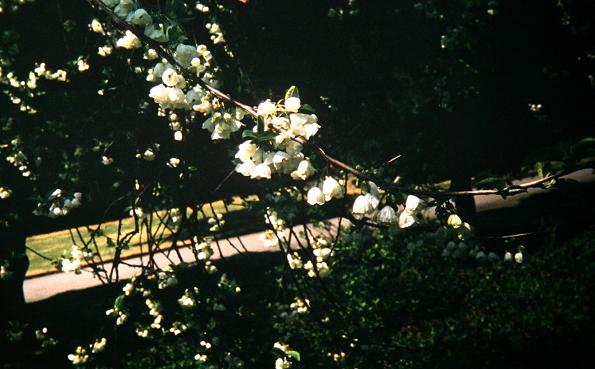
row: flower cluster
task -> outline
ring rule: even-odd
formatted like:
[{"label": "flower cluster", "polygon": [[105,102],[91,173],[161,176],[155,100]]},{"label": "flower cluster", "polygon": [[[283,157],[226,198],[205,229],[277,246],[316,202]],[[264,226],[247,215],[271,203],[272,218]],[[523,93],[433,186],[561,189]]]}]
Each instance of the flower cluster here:
[{"label": "flower cluster", "polygon": [[162,271],[157,273],[158,287],[158,289],[163,289],[177,285],[178,281],[171,267],[169,267],[167,271]]},{"label": "flower cluster", "polygon": [[93,355],[94,354],[104,351],[107,344],[107,340],[104,336],[103,338],[97,339],[91,344],[87,348],[80,346],[77,347],[74,353],[67,356],[70,361],[71,361],[73,365],[82,365],[88,362],[90,358],[89,349]]},{"label": "flower cluster", "polygon": [[[112,8],[115,14],[129,23],[144,28],[144,35],[157,42],[166,42],[169,40],[163,24],[154,24],[151,15],[145,9],[137,7],[136,1],[132,0],[102,0],[105,5]],[[128,49],[139,48],[141,45],[140,40],[131,31],[126,31],[124,36],[117,40],[117,46]],[[97,21],[91,22],[91,29],[95,32],[100,33],[104,33],[103,26]]]},{"label": "flower cluster", "polygon": [[156,329],[161,329],[161,324],[163,321],[164,317],[162,314],[162,308],[160,303],[154,300],[149,297],[145,301],[146,306],[149,310],[149,315],[153,317],[153,321],[149,327]]},{"label": "flower cluster", "polygon": [[322,205],[327,202],[334,198],[342,198],[344,195],[344,187],[342,181],[338,181],[334,178],[329,176],[322,181],[322,186],[315,186],[309,189],[307,193],[307,200],[308,204],[313,205]]},{"label": "flower cluster", "polygon": [[72,245],[70,252],[70,257],[64,257],[61,262],[61,270],[68,273],[73,272],[76,274],[81,274],[81,258],[85,258],[89,256],[87,252],[80,249],[76,245]]},{"label": "flower cluster", "polygon": [[12,190],[9,188],[2,186],[0,186],[0,199],[5,199],[9,198],[12,194]]},{"label": "flower cluster", "polygon": [[223,218],[223,214],[221,213],[215,212],[215,217],[210,217],[207,219],[207,223],[211,226],[208,230],[212,232],[217,232],[221,230],[221,227],[225,224],[225,220]]},{"label": "flower cluster", "polygon": [[469,223],[465,222],[456,214],[450,214],[447,220],[447,224],[454,229],[457,233],[457,237],[461,240],[466,240],[471,237],[473,233],[471,225]]},{"label": "flower cluster", "polygon": [[514,253],[514,257],[513,254],[509,251],[507,251],[504,256],[504,261],[509,262],[513,260],[513,258],[515,262],[519,264],[523,263],[524,259],[523,251],[521,246],[518,251]]},{"label": "flower cluster", "polygon": [[82,193],[78,192],[74,193],[71,198],[67,198],[64,193],[61,189],[56,189],[50,194],[49,199],[51,202],[48,215],[51,219],[60,216],[64,216],[68,215],[71,210],[77,208],[81,205]]},{"label": "flower cluster", "polygon": [[210,34],[210,38],[213,43],[214,44],[225,43],[225,39],[220,27],[220,25],[216,23],[207,23],[205,26],[208,30]]},{"label": "flower cluster", "polygon": [[198,260],[203,260],[208,261],[214,253],[213,249],[211,245],[213,241],[213,239],[209,237],[203,239],[203,241],[199,242],[197,238],[195,236],[194,243],[194,247],[197,253],[197,256]]},{"label": "flower cluster", "polygon": [[377,186],[373,181],[367,181],[365,188],[365,193],[357,196],[353,204],[352,212],[357,217],[361,218],[366,217],[374,220],[378,223],[390,226],[398,225],[401,228],[407,228],[412,226],[418,221],[416,215],[419,210],[422,200],[416,196],[412,195],[408,195],[402,210],[398,216],[396,210],[387,204],[380,209],[381,199],[385,199],[384,191]]},{"label": "flower cluster", "polygon": [[0,280],[7,279],[11,277],[12,276],[12,272],[10,270],[10,264],[8,260],[0,260]]},{"label": "flower cluster", "polygon": [[291,367],[294,359],[299,358],[299,353],[291,349],[288,345],[281,342],[274,342],[276,343],[272,346],[280,353],[281,357],[277,358],[275,362],[275,369],[287,369]]},{"label": "flower cluster", "polygon": [[58,342],[56,339],[48,336],[48,328],[46,327],[41,328],[43,329],[39,329],[35,330],[35,338],[39,341],[41,342],[41,347],[44,348],[49,348],[55,346]]},{"label": "flower cluster", "polygon": [[442,252],[442,256],[446,258],[460,259],[467,256],[478,261],[497,261],[501,259],[493,252],[489,252],[487,253],[478,246],[480,245],[469,245],[462,241],[457,244],[453,241],[449,241],[445,246]]},{"label": "flower cluster", "polygon": [[106,316],[115,316],[116,318],[116,325],[122,325],[127,321],[129,316],[126,311],[122,309],[117,306],[112,307],[114,308],[109,309],[105,312]]},{"label": "flower cluster", "polygon": [[302,300],[302,299],[296,297],[294,301],[290,304],[290,308],[298,314],[303,314],[307,313],[310,305],[310,301],[307,299]]},{"label": "flower cluster", "polygon": [[315,238],[312,242],[313,254],[315,259],[315,263],[309,260],[305,263],[303,267],[308,272],[308,276],[312,278],[317,276],[317,275],[323,278],[327,276],[329,272],[329,267],[326,260],[333,255],[333,251],[329,246],[328,240],[318,237],[320,238]]},{"label": "flower cluster", "polygon": [[255,179],[270,179],[273,173],[287,174],[297,180],[305,180],[315,172],[314,167],[302,152],[304,143],[316,134],[320,127],[316,115],[312,114],[298,113],[301,103],[298,97],[292,96],[287,96],[283,104],[275,104],[268,100],[260,104],[257,109],[257,115],[264,123],[262,127],[265,132],[258,132],[258,126],[255,126],[253,132],[254,136],[260,133],[273,133],[273,137],[268,142],[269,150],[254,140],[248,140],[239,145],[235,157],[238,161],[235,171]]},{"label": "flower cluster", "polygon": [[194,292],[194,293],[187,289],[185,290],[184,295],[183,295],[177,300],[179,305],[183,308],[188,309],[192,308],[196,305],[196,301],[194,297],[194,295],[198,294],[198,288],[195,287]]},{"label": "flower cluster", "polygon": [[29,167],[29,161],[27,157],[21,149],[22,141],[18,136],[10,141],[10,145],[12,148],[12,153],[6,157],[6,161],[11,164],[20,171],[22,176],[31,179],[35,179]]},{"label": "flower cluster", "polygon": [[87,351],[87,349],[81,346],[78,346],[73,354],[70,354],[66,357],[71,361],[73,365],[80,365],[84,364],[88,361],[90,357]]}]

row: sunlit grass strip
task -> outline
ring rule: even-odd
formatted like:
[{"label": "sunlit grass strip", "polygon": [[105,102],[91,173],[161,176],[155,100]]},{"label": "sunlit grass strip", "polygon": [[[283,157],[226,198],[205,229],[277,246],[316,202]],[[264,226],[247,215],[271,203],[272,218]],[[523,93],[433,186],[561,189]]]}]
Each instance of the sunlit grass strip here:
[{"label": "sunlit grass strip", "polygon": [[[30,237],[26,241],[28,247],[50,259],[56,260],[69,251],[73,243],[71,232],[77,244],[81,244],[76,228],[73,228]],[[108,237],[115,242],[118,234],[118,220],[102,223],[101,229],[104,234],[95,238],[103,263],[113,260],[116,248],[108,246]],[[58,271],[53,263],[31,251],[27,251],[30,263],[26,277],[31,277]],[[127,258],[139,255],[147,252],[146,229],[143,228],[132,237],[128,248],[122,250],[121,257]],[[227,205],[227,211],[222,201],[217,201],[212,203],[214,211],[221,213],[236,213],[246,208],[242,205],[235,202]],[[135,229],[134,217],[122,218],[121,236]],[[163,234],[163,242],[160,246],[161,251],[171,247],[171,242],[167,241],[172,232],[166,227]],[[153,212],[153,219],[152,230],[155,231],[160,224],[157,215],[162,217],[166,215],[166,211]],[[85,240],[91,239],[87,226],[77,228]],[[208,218],[214,215],[208,203],[201,207]],[[199,211],[198,218],[202,220],[205,216]],[[97,224],[89,226],[89,229],[97,229]],[[241,218],[249,219],[251,215],[247,215]]]}]

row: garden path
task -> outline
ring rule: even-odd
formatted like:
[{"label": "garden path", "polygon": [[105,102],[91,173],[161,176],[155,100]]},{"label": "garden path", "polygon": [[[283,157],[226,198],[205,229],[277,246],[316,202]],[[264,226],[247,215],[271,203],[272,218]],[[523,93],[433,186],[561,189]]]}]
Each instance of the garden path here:
[{"label": "garden path", "polygon": [[[26,302],[33,302],[49,298],[53,296],[67,291],[84,289],[102,284],[91,272],[89,268],[85,268],[80,275],[65,273],[58,273],[25,279],[24,290]],[[241,247],[238,237],[249,253],[257,253],[279,251],[275,248],[265,248],[261,239],[262,231],[231,238],[231,242],[225,239],[219,240],[219,248],[214,247],[215,254],[212,258],[216,260],[237,254]],[[514,208],[530,197],[548,192],[542,189],[529,189],[528,192],[504,199],[496,195],[483,196],[475,197],[476,208],[479,213],[497,209]],[[570,174],[562,178],[572,179],[582,184],[595,184],[595,172],[591,169],[584,169]],[[121,263],[118,268],[120,280],[126,280],[138,273],[139,269],[122,264]],[[184,248],[179,250],[183,260],[189,262],[194,259],[191,248]],[[159,266],[166,266],[171,263],[163,254],[155,255],[155,260]],[[129,264],[139,264],[143,261],[141,256],[125,260]],[[172,250],[171,256],[174,261],[180,261]],[[106,263],[106,269],[110,270],[113,263]],[[522,179],[519,183],[525,182],[531,179]],[[336,226],[338,218],[332,220]],[[348,221],[344,220],[342,224],[346,225]]]}]

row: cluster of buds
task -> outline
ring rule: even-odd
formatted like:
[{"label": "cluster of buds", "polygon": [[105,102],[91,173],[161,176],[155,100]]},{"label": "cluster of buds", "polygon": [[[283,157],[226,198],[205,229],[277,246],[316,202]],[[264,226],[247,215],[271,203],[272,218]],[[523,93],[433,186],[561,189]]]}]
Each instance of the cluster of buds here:
[{"label": "cluster of buds", "polygon": [[6,187],[2,186],[0,186],[0,199],[4,200],[5,199],[9,198],[12,194],[12,190]]},{"label": "cluster of buds", "polygon": [[159,302],[155,301],[149,297],[147,297],[145,301],[146,305],[149,310],[149,315],[153,317],[154,318],[152,323],[151,323],[150,327],[154,329],[161,329],[161,322],[162,324],[164,318],[161,312],[162,310],[161,306]]},{"label": "cluster of buds", "polygon": [[196,287],[194,288],[194,292],[193,294],[190,290],[186,289],[183,295],[177,300],[179,305],[183,308],[188,309],[192,308],[196,306],[196,301],[194,296],[199,293],[198,292],[198,288]]},{"label": "cluster of buds", "polygon": [[178,284],[178,281],[173,271],[170,266],[167,271],[161,271],[157,273],[157,281],[158,289],[164,289],[170,287],[172,287]]},{"label": "cluster of buds", "polygon": [[68,215],[71,210],[77,208],[81,205],[82,197],[82,193],[76,191],[70,198],[66,196],[64,192],[60,189],[55,189],[49,197],[49,201],[51,202],[48,215],[51,218],[55,218],[60,216],[64,216]]},{"label": "cluster of buds", "polygon": [[73,354],[70,354],[66,357],[71,361],[73,365],[80,365],[84,364],[88,361],[90,357],[87,351],[87,349],[81,346],[78,346]]},{"label": "cluster of buds", "polygon": [[90,358],[89,350],[93,354],[99,353],[105,350],[107,343],[107,339],[105,337],[94,340],[96,341],[86,347],[78,346],[73,354],[70,354],[66,357],[71,361],[73,365],[82,365],[88,362]]},{"label": "cluster of buds", "polygon": [[212,246],[213,239],[209,237],[204,238],[200,243],[198,237],[194,236],[194,247],[197,253],[198,260],[202,260],[207,261],[210,259],[214,252]]},{"label": "cluster of buds", "polygon": [[116,325],[123,325],[127,320],[129,316],[128,315],[124,310],[116,306],[112,307],[114,308],[109,309],[105,312],[106,316],[115,317],[116,317]]},{"label": "cluster of buds", "polygon": [[315,238],[312,243],[313,250],[313,254],[315,258],[315,263],[309,260],[304,265],[304,269],[308,271],[308,276],[312,278],[317,276],[317,275],[323,278],[327,276],[330,270],[326,260],[333,255],[332,249],[328,247],[329,245],[327,240],[323,238]]},{"label": "cluster of buds", "polygon": [[85,251],[81,250],[78,246],[72,244],[69,257],[63,257],[60,266],[63,272],[79,274],[81,273],[81,265],[82,261],[81,258],[89,257],[89,254]]},{"label": "cluster of buds", "polygon": [[55,346],[58,342],[57,340],[53,338],[48,336],[48,328],[46,327],[41,328],[43,329],[39,329],[35,330],[35,338],[39,341],[41,342],[41,347],[44,348],[49,348]]},{"label": "cluster of buds", "polygon": [[215,212],[214,215],[216,216],[212,217],[208,217],[207,221],[210,226],[209,231],[213,232],[217,232],[221,230],[221,227],[225,224],[225,220],[223,218],[223,214],[221,213]]},{"label": "cluster of buds", "polygon": [[279,247],[279,241],[284,239],[286,227],[286,222],[278,216],[277,212],[267,207],[265,215],[265,222],[270,225],[271,229],[267,230],[261,234],[259,238],[263,243],[264,247],[269,248]]},{"label": "cluster of buds", "polygon": [[290,305],[290,309],[292,309],[295,313],[299,314],[303,314],[307,313],[310,305],[310,301],[307,299],[302,300],[302,299],[296,297],[294,301]]},{"label": "cluster of buds", "polygon": [[288,345],[281,342],[277,342],[272,346],[279,351],[282,357],[277,358],[275,362],[275,369],[287,369],[291,367],[293,363],[294,358],[299,354],[295,351],[291,350]]},{"label": "cluster of buds", "polygon": [[12,139],[10,143],[12,147],[12,153],[6,157],[7,162],[11,164],[20,171],[22,176],[27,178],[34,179],[31,171],[29,168],[29,161],[27,157],[21,149],[22,141],[18,136],[17,138]]},{"label": "cluster of buds", "polygon": [[176,336],[182,333],[188,329],[188,327],[187,325],[183,323],[178,321],[174,321],[172,324],[172,325],[169,330],[169,332],[174,334],[174,336]]}]

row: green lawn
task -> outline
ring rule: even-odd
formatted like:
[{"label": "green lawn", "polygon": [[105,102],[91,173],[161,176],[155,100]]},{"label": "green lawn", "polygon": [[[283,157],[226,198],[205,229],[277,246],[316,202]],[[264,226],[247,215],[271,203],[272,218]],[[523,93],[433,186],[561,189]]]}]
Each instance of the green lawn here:
[{"label": "green lawn", "polygon": [[[90,239],[90,234],[86,226],[75,228],[29,237],[27,241],[27,247],[36,251],[27,250],[30,263],[27,275],[29,277],[58,271],[52,261],[45,259],[59,260],[63,254],[69,254],[73,243],[73,236],[78,246],[82,245],[79,233],[86,242]],[[244,206],[235,202],[227,205],[227,212],[222,201],[213,202],[213,207],[216,212],[224,214],[225,224],[222,230],[227,231],[232,228],[235,233],[241,233],[245,228],[250,215]],[[118,221],[104,222],[101,226],[102,234],[95,237],[98,250],[104,262],[113,259],[115,251],[114,246],[108,246],[110,239],[115,242],[118,232]],[[142,248],[146,246],[146,229],[134,235],[129,243],[130,247],[122,251],[122,257],[130,257],[140,254]],[[165,250],[171,246],[167,239],[172,233],[160,225],[157,216],[165,213],[161,211],[153,214],[152,232],[162,236],[164,241],[160,247]],[[134,221],[132,217],[122,219],[121,236],[134,230]],[[202,207],[208,218],[214,214],[207,203]],[[204,230],[208,231],[209,224],[204,220]],[[96,229],[98,225],[90,225],[88,229]],[[203,219],[203,215],[199,213],[199,219]],[[93,250],[96,246],[91,246]]]}]

